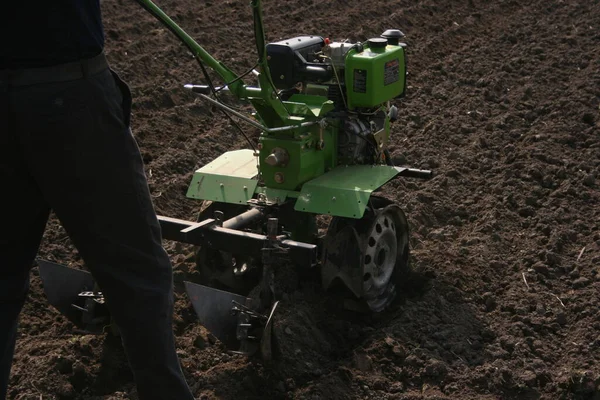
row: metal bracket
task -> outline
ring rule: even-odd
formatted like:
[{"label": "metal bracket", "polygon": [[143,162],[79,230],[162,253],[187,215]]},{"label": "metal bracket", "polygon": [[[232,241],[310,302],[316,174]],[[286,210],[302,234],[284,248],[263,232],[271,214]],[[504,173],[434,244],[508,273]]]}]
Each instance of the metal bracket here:
[{"label": "metal bracket", "polygon": [[71,304],[71,308],[82,312],[82,321],[86,327],[91,328],[95,325],[105,322],[110,319],[106,310],[103,313],[101,308],[99,311],[98,307],[105,307],[105,300],[102,292],[96,291],[85,291],[78,294],[78,298],[83,300],[84,307],[75,304]]}]

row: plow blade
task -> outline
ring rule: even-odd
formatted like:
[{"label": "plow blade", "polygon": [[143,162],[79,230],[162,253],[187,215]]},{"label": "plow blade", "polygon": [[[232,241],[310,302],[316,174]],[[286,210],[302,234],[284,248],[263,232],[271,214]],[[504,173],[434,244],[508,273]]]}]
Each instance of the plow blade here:
[{"label": "plow blade", "polygon": [[38,260],[39,270],[44,290],[50,304],[72,321],[77,322],[81,319],[81,312],[72,306],[78,303],[82,292],[93,290],[95,283],[92,275],[88,272],[71,268],[51,262],[43,260]]},{"label": "plow blade", "polygon": [[232,293],[185,281],[185,288],[201,324],[208,330],[218,339],[229,348],[237,350],[240,346],[240,342],[237,337],[237,333],[238,317],[232,313],[233,301],[243,304],[246,304],[246,297]]}]

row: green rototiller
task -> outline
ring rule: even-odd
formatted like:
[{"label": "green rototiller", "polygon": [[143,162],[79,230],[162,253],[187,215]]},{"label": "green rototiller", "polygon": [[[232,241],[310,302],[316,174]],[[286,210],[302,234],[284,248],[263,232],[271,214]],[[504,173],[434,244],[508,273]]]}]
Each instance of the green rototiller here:
[{"label": "green rototiller", "polygon": [[[201,323],[227,346],[247,354],[259,351],[268,359],[271,355],[271,329],[279,298],[296,283],[290,282],[308,270],[319,271],[323,288],[343,287],[355,303],[372,312],[382,311],[394,298],[398,284],[408,271],[409,231],[406,218],[400,207],[390,200],[371,195],[376,190],[396,177],[430,178],[430,171],[393,166],[387,149],[391,126],[398,116],[398,108],[391,102],[403,96],[406,88],[405,45],[399,41],[404,36],[399,30],[389,29],[378,37],[357,43],[331,41],[319,36],[305,35],[265,44],[261,0],[251,0],[258,64],[244,75],[237,75],[209,54],[150,0],[137,1],[179,38],[199,61],[207,85],[185,85],[235,121],[240,121],[260,130],[258,142],[254,148],[227,152],[195,172],[187,193],[188,197],[203,201],[198,222],[159,216],[164,239],[197,245],[197,282],[185,282],[187,292]],[[40,272],[49,301],[61,311],[90,328],[107,317],[101,292],[89,273],[40,260]],[[225,90],[252,106],[254,112],[247,114],[222,102],[221,96]],[[317,224],[318,215],[331,216],[326,235],[319,238]],[[223,85],[216,87],[212,83],[205,67],[210,67],[223,79]],[[253,86],[243,83],[251,73],[258,83]]]}]

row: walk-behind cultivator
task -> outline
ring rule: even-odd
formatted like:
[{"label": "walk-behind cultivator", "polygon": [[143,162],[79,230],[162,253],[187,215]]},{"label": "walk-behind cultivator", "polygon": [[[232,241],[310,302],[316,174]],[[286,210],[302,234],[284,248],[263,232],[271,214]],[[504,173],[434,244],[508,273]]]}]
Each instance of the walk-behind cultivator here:
[{"label": "walk-behind cultivator", "polygon": [[[301,36],[266,44],[260,0],[251,0],[258,64],[244,75],[237,75],[209,54],[155,5],[149,0],[138,0],[143,7],[164,24],[186,45],[199,62],[207,85],[185,85],[209,104],[220,108],[232,121],[244,123],[260,131],[258,143],[250,149],[227,152],[194,173],[186,196],[203,201],[199,219],[195,222],[159,216],[164,238],[198,246],[197,265],[199,281],[184,283],[200,322],[226,345],[250,355],[258,350],[268,359],[271,355],[271,329],[282,294],[292,291],[305,270],[320,272],[323,288],[344,287],[354,302],[373,312],[380,312],[394,299],[398,283],[408,271],[409,231],[406,217],[399,206],[382,197],[372,196],[372,192],[396,177],[429,178],[430,171],[393,166],[387,149],[391,126],[398,116],[398,108],[391,103],[404,95],[406,84],[405,44],[399,42],[403,34],[394,28],[362,43],[334,42],[319,36]],[[50,301],[57,308],[91,327],[106,315],[100,290],[87,272],[40,261],[41,276]],[[222,102],[224,90],[251,105],[255,111],[248,115]],[[319,215],[331,216],[326,236],[319,238],[316,221]],[[213,86],[206,67],[215,71],[225,83],[221,86]],[[250,80],[257,82],[253,86],[243,83]]]}]

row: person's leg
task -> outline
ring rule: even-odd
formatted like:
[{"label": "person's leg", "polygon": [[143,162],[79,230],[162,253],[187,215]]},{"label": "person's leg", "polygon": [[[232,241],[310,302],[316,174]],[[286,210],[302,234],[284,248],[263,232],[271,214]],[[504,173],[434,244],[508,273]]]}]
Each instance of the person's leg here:
[{"label": "person's leg", "polygon": [[125,350],[132,368],[141,399],[193,399],[182,373],[176,353],[172,324],[173,304],[172,271],[168,256],[162,247],[160,229],[152,203],[139,150],[129,128],[129,105],[128,90],[120,91],[109,70],[77,81],[45,85],[23,91],[21,101],[30,106],[29,113],[18,115],[20,127],[28,134],[22,137],[22,143],[27,148],[28,164],[46,199],[64,226],[104,294],[108,307],[120,330]]},{"label": "person's leg", "polygon": [[0,400],[6,397],[17,332],[17,320],[27,294],[29,285],[29,272],[37,251],[48,218],[49,210],[31,177],[27,172],[11,121],[11,113],[8,88],[0,83],[0,181],[3,185],[2,196],[3,209],[2,224],[0,231]]}]

